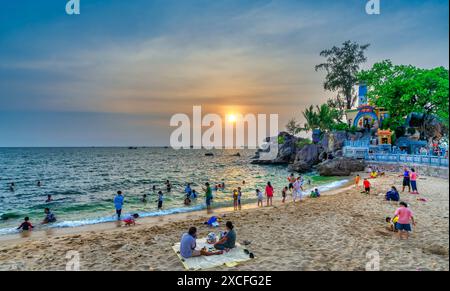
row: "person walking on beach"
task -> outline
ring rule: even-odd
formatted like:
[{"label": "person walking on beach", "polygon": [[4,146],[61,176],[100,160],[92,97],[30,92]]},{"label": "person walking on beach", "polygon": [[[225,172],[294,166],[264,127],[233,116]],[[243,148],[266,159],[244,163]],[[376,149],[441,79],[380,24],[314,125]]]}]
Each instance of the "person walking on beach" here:
[{"label": "person walking on beach", "polygon": [[396,227],[398,231],[399,239],[402,239],[404,236],[406,240],[407,239],[409,238],[409,232],[411,232],[412,231],[411,226],[411,221],[414,227],[416,224],[415,219],[414,221],[413,213],[408,207],[407,203],[403,202],[400,202],[400,207],[396,210],[394,218],[398,218],[398,223],[397,221]]},{"label": "person walking on beach", "polygon": [[237,211],[238,209],[238,191],[239,190],[235,189],[233,191],[233,201],[234,211]]},{"label": "person walking on beach", "polygon": [[267,206],[272,206],[274,191],[274,189],[270,182],[268,182],[266,188],[265,187],[265,192],[267,199],[266,207]]},{"label": "person walking on beach", "polygon": [[410,194],[411,190],[410,175],[409,169],[405,167],[404,169],[403,176],[403,185],[402,192],[404,192],[406,187],[408,187],[408,191]]},{"label": "person walking on beach", "polygon": [[114,203],[116,211],[117,219],[118,220],[120,221],[122,212],[123,205],[124,203],[124,196],[122,195],[122,191],[118,191],[117,194],[114,199]]},{"label": "person walking on beach", "polygon": [[412,191],[412,194],[419,194],[417,186],[417,180],[418,176],[414,168],[411,169],[410,179]]},{"label": "person walking on beach", "polygon": [[205,197],[207,209],[208,213],[211,209],[211,204],[213,199],[212,190],[209,183],[208,182],[204,184],[206,188],[203,188],[203,190],[205,193]]},{"label": "person walking on beach", "polygon": [[298,177],[298,178],[294,183],[293,185],[294,189],[293,194],[292,192],[293,198],[293,202],[295,203],[297,199],[298,198],[301,203],[302,197],[303,184],[301,178],[302,177]]}]

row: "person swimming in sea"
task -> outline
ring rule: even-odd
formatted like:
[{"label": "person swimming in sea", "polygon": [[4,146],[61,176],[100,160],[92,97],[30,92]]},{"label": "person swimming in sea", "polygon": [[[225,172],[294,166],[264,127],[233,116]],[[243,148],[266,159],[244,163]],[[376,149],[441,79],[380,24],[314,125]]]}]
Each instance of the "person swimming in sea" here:
[{"label": "person swimming in sea", "polygon": [[41,181],[37,181],[37,187],[41,187],[42,185]]},{"label": "person swimming in sea", "polygon": [[30,220],[29,217],[25,217],[24,220],[24,222],[16,229],[19,230],[26,231],[30,231],[35,227],[28,221]]},{"label": "person swimming in sea", "polygon": [[48,194],[47,196],[47,200],[44,202],[49,203],[53,201],[52,196],[53,195]]},{"label": "person swimming in sea", "polygon": [[143,203],[147,203],[147,195],[145,194],[144,193],[142,198],[141,199],[142,204]]},{"label": "person swimming in sea", "polygon": [[42,220],[42,224],[47,224],[56,222],[57,219],[56,219],[55,215],[51,212],[49,208],[45,208],[44,212],[46,216],[45,217],[43,221]]},{"label": "person swimming in sea", "polygon": [[165,185],[166,183],[166,188],[167,192],[171,192],[172,186],[169,180],[166,180],[166,181]]},{"label": "person swimming in sea", "polygon": [[9,188],[11,192],[14,192],[15,190],[15,183],[13,182],[11,183]]}]

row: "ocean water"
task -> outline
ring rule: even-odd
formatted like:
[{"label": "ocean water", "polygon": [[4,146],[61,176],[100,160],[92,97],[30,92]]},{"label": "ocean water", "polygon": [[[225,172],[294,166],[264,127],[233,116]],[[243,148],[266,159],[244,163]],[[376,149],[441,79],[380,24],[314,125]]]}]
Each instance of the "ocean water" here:
[{"label": "ocean water", "polygon": [[[231,191],[239,186],[243,188],[243,203],[254,203],[256,198],[255,189],[263,190],[267,182],[271,181],[276,191],[276,196],[280,197],[282,187],[286,186],[289,173],[285,166],[266,166],[249,164],[254,154],[254,150],[240,150],[241,157],[232,156],[239,151],[231,150],[214,150],[214,156],[205,156],[206,150],[175,150],[168,148],[140,148],[136,149],[118,148],[0,148],[0,235],[13,233],[25,216],[29,216],[33,224],[39,228],[50,227],[71,227],[104,222],[115,220],[113,200],[116,192],[121,189],[125,196],[124,214],[137,212],[142,216],[154,216],[199,210],[204,208],[204,195],[201,189],[206,181],[213,185],[224,181],[227,189],[214,193],[214,207],[230,206],[232,199]],[[341,186],[348,181],[342,178],[324,177],[311,173],[304,178],[313,182],[307,188],[318,187],[323,191]],[[183,206],[185,183],[192,183],[192,187],[201,196],[188,207]],[[50,207],[57,217],[59,222],[49,226],[38,226],[44,216],[43,211],[45,207]],[[150,190],[154,184],[165,193],[163,211],[157,211],[157,194]],[[171,193],[166,193],[164,184],[165,180],[170,180],[173,186]],[[11,182],[16,183],[15,192],[8,189]],[[45,202],[48,194],[52,195],[53,201],[49,203]],[[147,194],[147,203],[141,202],[142,194]],[[37,181],[41,181],[43,186],[37,187]]]}]

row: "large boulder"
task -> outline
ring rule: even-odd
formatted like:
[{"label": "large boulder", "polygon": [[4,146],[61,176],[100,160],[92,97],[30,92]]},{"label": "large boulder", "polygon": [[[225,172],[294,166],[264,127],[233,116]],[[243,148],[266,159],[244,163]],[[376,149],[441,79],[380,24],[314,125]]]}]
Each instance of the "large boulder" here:
[{"label": "large boulder", "polygon": [[313,166],[320,162],[319,157],[321,153],[322,149],[321,145],[315,144],[306,145],[299,150],[296,155],[293,164],[290,165],[289,168],[292,171],[303,172],[307,172],[311,170]]},{"label": "large boulder", "polygon": [[318,165],[317,169],[321,176],[350,176],[354,172],[364,171],[365,167],[365,163],[363,160],[359,160],[351,159],[341,157],[339,158],[335,158],[331,160],[328,160]]},{"label": "large boulder", "polygon": [[[279,144],[277,144],[278,148],[278,152],[276,157],[272,159],[268,160],[262,159],[260,158],[262,150],[258,150],[251,164],[288,164],[294,161],[297,150],[297,143],[300,139],[286,132],[281,132],[277,137]],[[266,141],[268,142],[271,139],[267,137]],[[269,153],[270,148],[264,151]]]}]

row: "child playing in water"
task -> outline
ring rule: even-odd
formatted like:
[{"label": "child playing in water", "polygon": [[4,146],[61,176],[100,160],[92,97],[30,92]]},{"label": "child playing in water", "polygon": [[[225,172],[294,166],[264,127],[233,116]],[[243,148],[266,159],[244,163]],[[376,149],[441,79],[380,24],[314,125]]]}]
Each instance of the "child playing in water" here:
[{"label": "child playing in water", "polygon": [[20,230],[21,229],[23,231],[29,231],[33,229],[35,227],[28,221],[30,220],[29,217],[25,217],[24,220],[24,222],[16,229]]},{"label": "child playing in water", "polygon": [[139,214],[134,214],[132,215],[131,215],[123,220],[123,221],[125,224],[125,226],[132,226],[136,225],[136,219],[139,218]]},{"label": "child playing in water", "polygon": [[263,207],[263,201],[264,197],[262,192],[258,189],[256,191],[258,201],[258,205],[256,206],[260,207]]},{"label": "child playing in water", "polygon": [[285,203],[286,198],[287,194],[287,192],[289,189],[288,187],[284,187],[282,191],[282,203]]},{"label": "child playing in water", "polygon": [[239,194],[237,189],[234,189],[233,192],[233,200],[234,210],[237,211],[238,209],[238,196]]},{"label": "child playing in water", "polygon": [[371,185],[369,181],[367,180],[369,179],[364,179],[363,184],[365,192],[363,193],[368,194],[370,194]]}]

